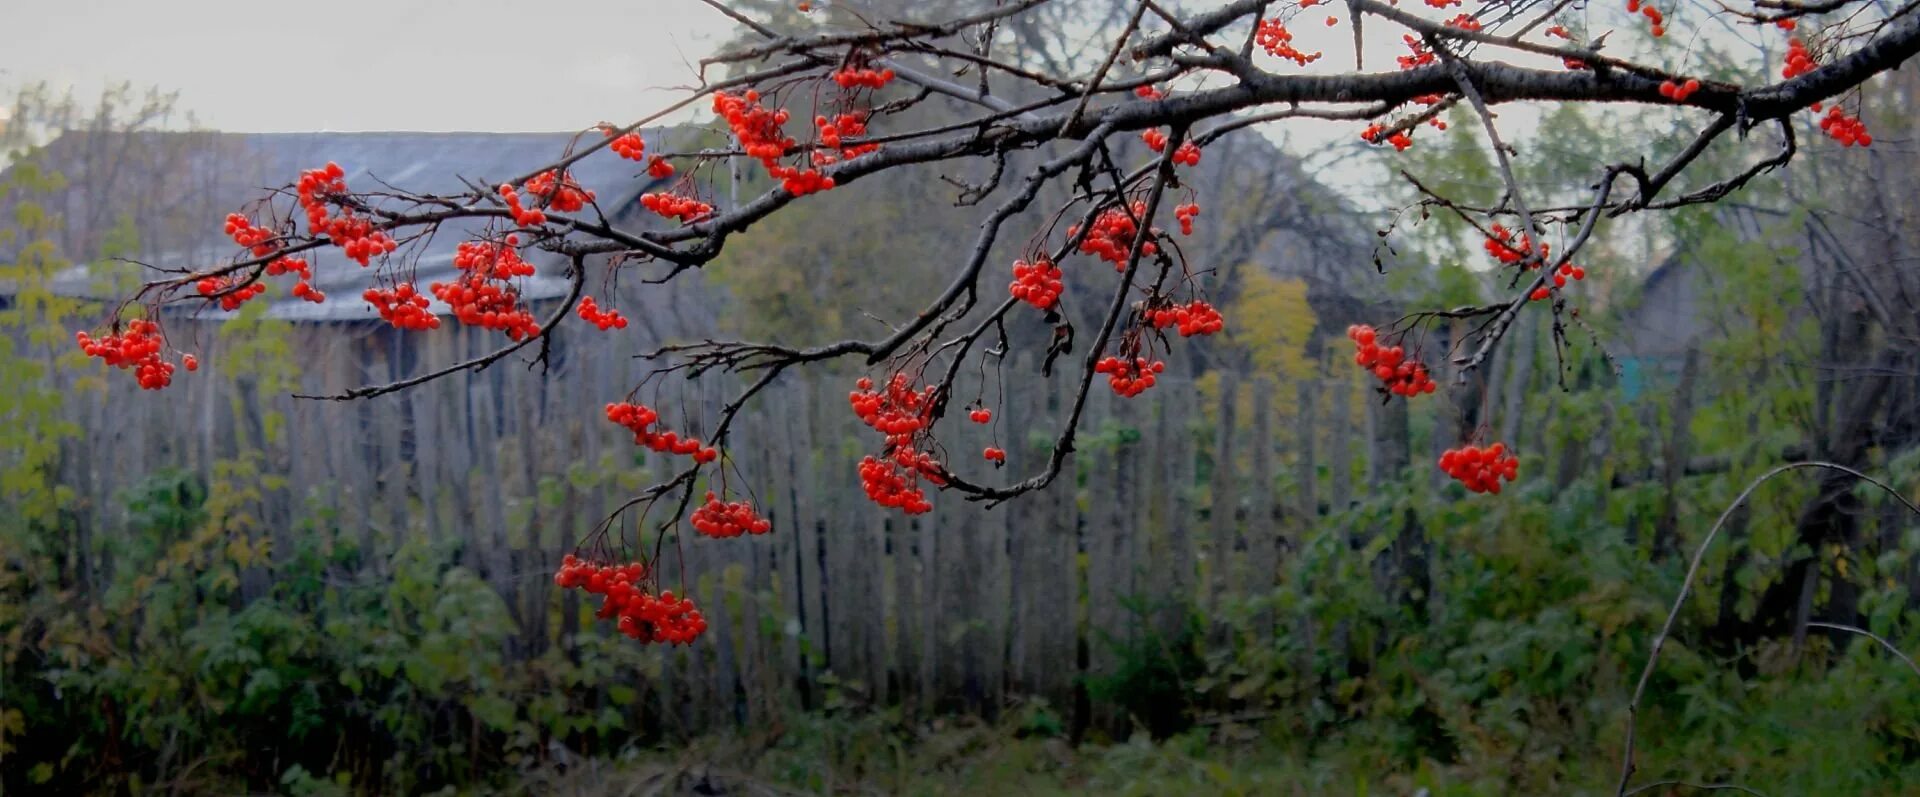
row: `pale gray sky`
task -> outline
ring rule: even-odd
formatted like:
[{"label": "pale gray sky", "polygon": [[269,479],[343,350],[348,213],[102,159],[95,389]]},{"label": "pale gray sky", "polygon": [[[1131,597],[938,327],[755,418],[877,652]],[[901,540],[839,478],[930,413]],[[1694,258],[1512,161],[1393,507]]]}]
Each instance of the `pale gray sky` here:
[{"label": "pale gray sky", "polygon": [[696,0],[328,0],[316,2],[201,0],[0,0],[0,89],[38,80],[75,87],[84,98],[112,80],[180,91],[182,105],[208,127],[233,131],[396,130],[544,131],[578,129],[602,120],[626,121],[658,109],[676,96],[660,89],[692,83],[694,63],[726,33],[731,22]]}]

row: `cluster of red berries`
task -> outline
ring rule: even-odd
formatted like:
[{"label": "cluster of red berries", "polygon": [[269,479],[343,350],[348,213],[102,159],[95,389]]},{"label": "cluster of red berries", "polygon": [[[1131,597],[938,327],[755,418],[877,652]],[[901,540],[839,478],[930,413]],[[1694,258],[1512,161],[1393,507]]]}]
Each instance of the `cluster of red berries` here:
[{"label": "cluster of red berries", "polygon": [[811,161],[816,166],[825,166],[836,162],[853,159],[877,150],[879,144],[862,144],[846,145],[843,138],[864,136],[867,131],[867,119],[862,113],[842,113],[831,119],[823,115],[815,118],[820,146],[826,149],[816,149],[811,155]]},{"label": "cluster of red berries", "polygon": [[1293,36],[1284,23],[1279,20],[1270,18],[1261,20],[1255,32],[1255,43],[1259,45],[1270,55],[1292,61],[1301,66],[1305,66],[1321,58],[1321,52],[1305,53],[1295,48],[1292,43]]},{"label": "cluster of red berries", "polygon": [[[1174,152],[1172,159],[1175,164],[1191,167],[1197,166],[1200,161],[1200,151],[1198,146],[1191,141],[1184,141]],[[1158,129],[1154,128],[1143,131],[1142,136],[1143,141],[1151,151],[1158,153],[1163,152],[1169,137]]]},{"label": "cluster of red berries", "polygon": [[1385,134],[1385,126],[1375,122],[1363,131],[1360,136],[1365,141],[1372,144],[1381,144],[1384,136],[1384,142],[1390,144],[1398,151],[1404,151],[1412,145],[1410,134],[1406,131],[1398,131],[1389,136]]},{"label": "cluster of red berries", "polygon": [[709,204],[688,196],[662,192],[653,192],[642,195],[640,202],[645,209],[666,218],[676,218],[684,223],[693,221],[712,213],[713,207]]},{"label": "cluster of red berries", "polygon": [[1010,295],[1041,310],[1048,310],[1056,304],[1064,288],[1061,269],[1043,255],[1030,264],[1024,260],[1016,260],[1013,264],[1013,280],[1009,286]]},{"label": "cluster of red berries", "polygon": [[720,538],[738,537],[744,534],[765,534],[771,530],[771,522],[760,517],[748,501],[721,502],[711,490],[705,494],[705,502],[690,515],[690,523],[696,531],[709,537]]},{"label": "cluster of red berries", "polygon": [[656,155],[651,158],[648,163],[648,175],[655,179],[665,179],[672,176],[675,172],[675,168],[663,157]]},{"label": "cluster of red berries", "polygon": [[1142,99],[1151,100],[1160,100],[1165,98],[1168,94],[1151,85],[1142,85],[1134,88],[1134,95]]},{"label": "cluster of red berries", "polygon": [[863,377],[856,382],[856,389],[849,394],[850,407],[862,421],[885,436],[885,451],[881,457],[868,456],[860,463],[859,474],[868,498],[880,506],[900,509],[907,514],[918,514],[932,509],[917,481],[924,479],[938,486],[945,484],[940,462],[930,454],[917,449],[913,439],[927,427],[936,388],[930,385],[916,391],[905,373],[895,373],[883,389],[876,390],[871,379]]},{"label": "cluster of red berries", "polygon": [[1438,460],[1439,467],[1453,478],[1461,482],[1472,492],[1498,494],[1501,490],[1501,479],[1510,482],[1516,478],[1518,458],[1506,452],[1504,444],[1496,442],[1484,448],[1471,445],[1445,451]]},{"label": "cluster of red berries", "polygon": [[1189,202],[1176,206],[1175,215],[1181,230],[1182,235],[1191,235],[1193,231],[1194,219],[1200,214],[1201,210],[1197,203]]},{"label": "cluster of red berries", "polygon": [[[81,331],[76,333],[76,341],[86,356],[99,358],[108,365],[120,369],[133,369],[140,388],[150,390],[160,390],[170,385],[174,366],[160,358],[164,343],[157,323],[144,319],[134,319],[127,324],[123,332],[96,339]],[[197,361],[190,354],[183,361],[189,371],[197,370]]]},{"label": "cluster of red berries", "polygon": [[[1145,202],[1133,201],[1130,211],[1119,208],[1109,208],[1099,213],[1079,247],[1080,252],[1094,255],[1115,265],[1116,271],[1124,271],[1129,252],[1139,229],[1135,219],[1145,213]],[[1143,243],[1142,252],[1143,256],[1152,256],[1158,252],[1158,247],[1151,239]],[[1078,225],[1071,225],[1066,232],[1070,237],[1078,234]]]},{"label": "cluster of red berries", "polygon": [[1701,84],[1699,80],[1690,78],[1682,82],[1667,80],[1660,83],[1659,92],[1663,98],[1667,98],[1675,102],[1683,102],[1700,88]]},{"label": "cluster of red berries", "polygon": [[777,166],[769,170],[770,175],[781,181],[783,189],[797,197],[835,188],[835,179],[815,169],[800,169],[784,166]]},{"label": "cluster of red berries", "polygon": [[701,441],[692,436],[682,437],[673,431],[657,432],[651,428],[659,419],[658,412],[644,405],[624,402],[607,404],[605,410],[608,420],[633,432],[635,444],[665,454],[689,456],[698,464],[706,464],[714,461],[719,457],[716,449],[702,445]]},{"label": "cluster of red berries", "polygon": [[1789,40],[1785,63],[1781,73],[1783,78],[1792,79],[1817,69],[1818,65],[1802,38],[1794,37]]},{"label": "cluster of red berries", "polygon": [[871,380],[863,377],[856,384],[856,390],[849,393],[850,406],[858,417],[870,427],[886,435],[889,446],[908,443],[914,435],[926,427],[935,389],[932,385],[915,391],[905,373],[894,374],[884,390],[875,390]]},{"label": "cluster of red berries", "polygon": [[234,281],[224,276],[202,278],[196,283],[197,290],[201,296],[212,297],[219,293],[218,302],[222,310],[227,311],[235,310],[251,299],[263,294],[267,289],[263,283],[257,281],[236,287]]},{"label": "cluster of red berries", "polygon": [[1819,125],[1823,132],[1844,146],[1870,146],[1873,138],[1867,132],[1863,123],[1858,117],[1846,114],[1838,104],[1828,108],[1826,114],[1819,120]]},{"label": "cluster of red berries", "polygon": [[770,170],[797,142],[783,134],[782,127],[789,118],[787,110],[770,110],[759,104],[760,96],[757,91],[749,90],[737,96],[723,91],[714,94],[713,110],[728,122],[729,127],[747,155],[760,161]]},{"label": "cluster of red berries", "polygon": [[505,282],[511,278],[532,276],[535,271],[533,266],[519,257],[516,247],[518,236],[509,235],[504,242],[472,241],[460,243],[453,264],[464,274],[452,283],[433,283],[429,287],[433,295],[449,305],[455,317],[463,324],[502,331],[516,341],[538,334],[539,326],[532,313],[520,305],[518,293]]},{"label": "cluster of red berries", "polygon": [[1184,305],[1168,305],[1146,311],[1146,321],[1157,330],[1177,326],[1178,333],[1183,337],[1211,335],[1222,330],[1224,325],[1223,317],[1215,307],[1202,299],[1195,299]]},{"label": "cluster of red berries", "polygon": [[296,283],[290,291],[293,296],[315,304],[322,303],[326,300],[326,295],[306,281],[302,280]]},{"label": "cluster of red berries", "polygon": [[440,327],[439,318],[427,309],[430,303],[426,295],[419,293],[413,283],[403,281],[390,290],[369,287],[362,295],[363,299],[374,307],[382,319],[400,329],[421,331]]},{"label": "cluster of red berries", "polygon": [[1201,151],[1197,144],[1190,140],[1182,143],[1180,147],[1175,150],[1171,159],[1174,164],[1189,167],[1197,167],[1201,159]]},{"label": "cluster of red berries", "polygon": [[578,304],[577,313],[581,318],[594,325],[603,331],[611,329],[625,329],[628,325],[628,320],[616,310],[608,309],[602,310],[591,296],[583,296]]},{"label": "cluster of red berries", "polygon": [[1409,70],[1434,63],[1438,58],[1431,50],[1426,47],[1423,41],[1410,34],[1403,34],[1403,41],[1410,50],[1410,55],[1396,57],[1397,62],[1401,70]]},{"label": "cluster of red berries", "polygon": [[1551,280],[1553,284],[1551,288],[1545,285],[1538,286],[1532,291],[1529,297],[1531,301],[1539,301],[1548,298],[1553,290],[1565,287],[1569,279],[1576,281],[1583,280],[1586,273],[1583,267],[1569,263],[1564,263],[1556,268]]},{"label": "cluster of red berries", "polygon": [[977,407],[969,412],[969,419],[973,422],[979,424],[985,424],[990,422],[992,418],[992,411],[984,407]]},{"label": "cluster of red berries", "polygon": [[1652,4],[1643,4],[1642,0],[1627,0],[1627,12],[1632,13],[1640,13],[1647,17],[1650,23],[1650,33],[1655,37],[1663,37],[1665,31],[1663,14]]},{"label": "cluster of red berries", "polygon": [[[1530,236],[1524,233],[1517,234],[1497,223],[1492,225],[1484,245],[1488,254],[1496,259],[1504,265],[1513,265],[1524,259],[1528,249],[1532,248]],[[1538,247],[1538,260],[1533,263],[1532,268],[1536,268],[1549,257],[1550,244],[1543,242]]]},{"label": "cluster of red berries", "polygon": [[1006,454],[1004,450],[998,447],[990,446],[983,449],[983,458],[1000,464],[1004,464],[1006,460]]},{"label": "cluster of red berries", "polygon": [[275,235],[273,231],[253,224],[251,220],[239,213],[231,213],[225,218],[224,231],[237,245],[248,248],[254,257],[263,257],[277,251],[278,247],[273,242]]},{"label": "cluster of red berries", "polygon": [[524,206],[516,190],[511,185],[502,183],[497,189],[517,225],[524,227],[536,227],[546,223],[546,215],[539,209]]},{"label": "cluster of red berries", "polygon": [[347,189],[343,179],[345,171],[336,163],[330,162],[321,168],[304,171],[296,185],[296,197],[307,216],[311,235],[324,235],[344,252],[346,256],[365,267],[373,256],[390,253],[398,249],[398,243],[382,231],[375,230],[370,219],[354,216],[349,208],[336,215],[328,215],[326,197],[347,194]]},{"label": "cluster of red berries", "polygon": [[528,193],[543,198],[547,206],[562,212],[573,213],[581,210],[595,198],[595,194],[579,185],[569,173],[557,174],[550,170],[530,178],[525,185]]},{"label": "cluster of red berries", "polygon": [[1368,325],[1355,325],[1348,328],[1347,335],[1358,346],[1354,362],[1382,382],[1382,389],[1391,394],[1406,397],[1434,392],[1437,386],[1422,363],[1407,360],[1401,346],[1386,347],[1379,344],[1376,330]]},{"label": "cluster of red berries", "polygon": [[268,276],[280,276],[288,274],[297,274],[302,281],[311,279],[311,273],[309,264],[304,258],[289,256],[285,256],[274,259],[267,264],[265,272]]},{"label": "cluster of red berries", "polygon": [[1117,356],[1106,356],[1095,364],[1095,372],[1108,375],[1110,388],[1118,395],[1129,398],[1139,395],[1156,384],[1156,375],[1165,371],[1165,362],[1137,357],[1130,362]]},{"label": "cluster of red berries", "polygon": [[569,553],[555,576],[555,584],[562,588],[580,588],[588,593],[604,596],[604,602],[595,615],[601,619],[617,618],[618,630],[630,638],[646,643],[689,644],[707,629],[708,624],[691,600],[678,597],[668,590],[656,596],[645,588],[650,572],[644,564],[604,565],[585,562]]},{"label": "cluster of red berries", "polygon": [[613,140],[609,144],[610,149],[619,157],[637,162],[644,160],[645,142],[641,135],[637,132],[630,132],[616,135],[617,130],[610,126],[603,126],[602,130],[605,135]]},{"label": "cluster of red berries", "polygon": [[1462,13],[1447,21],[1445,25],[1458,29],[1470,31],[1478,31],[1482,29],[1482,23],[1476,18],[1469,14]]},{"label": "cluster of red berries", "polygon": [[895,78],[895,72],[889,68],[877,70],[869,68],[844,68],[833,73],[832,78],[837,85],[844,89],[860,87],[879,89]]},{"label": "cluster of red berries", "polygon": [[1462,0],[1425,0],[1426,4],[1437,9],[1444,9],[1449,7],[1463,5]]},{"label": "cluster of red berries", "polygon": [[[244,214],[232,213],[225,219],[224,232],[237,244],[246,248],[255,257],[264,257],[278,251],[279,247],[271,230],[254,224]],[[293,287],[293,295],[316,303],[324,301],[324,294],[312,288],[308,282],[311,278],[310,268],[304,257],[282,256],[269,262],[265,270],[267,276],[298,275],[300,281]],[[210,295],[204,279],[199,287],[202,295]],[[226,307],[224,297],[222,306],[229,310],[234,308]]]},{"label": "cluster of red berries", "polygon": [[797,144],[783,133],[782,127],[790,117],[786,109],[770,110],[759,104],[760,96],[757,91],[749,90],[739,95],[718,91],[714,96],[713,110],[725,119],[747,155],[759,160],[773,178],[781,181],[784,189],[797,197],[834,188],[834,180],[815,169],[800,169],[780,164],[778,160]]},{"label": "cluster of red berries", "polygon": [[909,516],[931,511],[932,506],[926,497],[925,490],[917,485],[916,474],[938,485],[937,469],[924,469],[917,467],[919,460],[916,456],[914,466],[902,466],[896,461],[904,454],[911,454],[914,449],[902,448],[890,458],[881,458],[870,455],[861,460],[858,470],[863,488],[869,500],[882,507],[898,509]]}]

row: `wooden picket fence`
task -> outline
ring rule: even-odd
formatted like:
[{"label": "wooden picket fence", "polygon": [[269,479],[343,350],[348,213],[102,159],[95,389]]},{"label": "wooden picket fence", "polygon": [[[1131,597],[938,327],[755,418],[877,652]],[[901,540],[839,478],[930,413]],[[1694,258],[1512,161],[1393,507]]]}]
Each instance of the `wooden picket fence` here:
[{"label": "wooden picket fence", "polygon": [[[1141,397],[1120,400],[1096,383],[1067,470],[1044,491],[993,508],[934,492],[935,511],[912,519],[870,504],[859,487],[855,464],[880,442],[847,408],[850,376],[789,373],[737,419],[728,484],[751,495],[775,525],[769,535],[727,540],[669,539],[662,570],[706,607],[712,626],[703,643],[663,653],[661,675],[644,685],[668,725],[689,730],[746,722],[828,699],[992,715],[1013,700],[1040,697],[1057,707],[1073,706],[1082,676],[1112,672],[1117,662],[1103,636],[1137,633],[1145,622],[1172,631],[1182,611],[1135,612],[1128,601],[1193,608],[1273,586],[1284,549],[1315,517],[1354,501],[1380,411],[1355,381],[1323,377],[1282,385],[1264,377],[1215,371],[1200,379],[1172,374]],[[74,405],[86,429],[65,476],[82,497],[85,533],[105,534],[124,521],[116,496],[161,464],[213,474],[214,462],[260,449],[259,471],[286,477],[286,486],[262,493],[253,530],[283,552],[316,516],[359,543],[371,569],[408,534],[461,543],[461,561],[493,584],[514,610],[516,656],[536,656],[571,633],[610,633],[575,593],[558,594],[550,579],[561,557],[620,502],[680,464],[638,449],[601,409],[640,382],[647,366],[610,345],[572,344],[544,371],[509,360],[483,372],[465,372],[397,394],[351,402],[296,400],[223,375],[225,340],[203,331],[204,371],[159,394],[135,392],[121,379]],[[949,421],[943,439],[948,460],[984,479],[1018,479],[1041,468],[1067,408],[1072,367],[1044,380],[1036,362],[1021,358],[990,374],[983,394],[997,414],[991,426]],[[325,393],[390,379],[484,351],[495,339],[452,328],[407,344],[366,325],[307,325],[294,331],[304,390]],[[736,384],[705,378],[654,380],[640,393],[675,427],[702,434]],[[991,443],[1008,450],[1008,469],[994,476],[978,452]],[[264,446],[272,412],[284,418],[284,432]],[[639,516],[630,514],[615,529],[632,538]]]}]

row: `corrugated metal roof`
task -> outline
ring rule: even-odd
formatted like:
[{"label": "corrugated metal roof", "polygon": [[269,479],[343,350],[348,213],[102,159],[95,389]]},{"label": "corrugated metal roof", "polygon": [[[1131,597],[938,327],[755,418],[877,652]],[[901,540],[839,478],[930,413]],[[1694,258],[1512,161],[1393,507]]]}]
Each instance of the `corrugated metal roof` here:
[{"label": "corrugated metal roof", "polygon": [[[419,133],[414,132],[320,133],[214,134],[221,146],[206,148],[209,169],[218,170],[218,205],[243,212],[267,195],[267,189],[294,181],[301,171],[336,161],[343,167],[347,184],[356,191],[379,191],[384,183],[415,193],[452,194],[467,190],[462,178],[484,186],[519,175],[562,157],[576,133]],[[268,315],[294,321],[342,321],[378,318],[376,311],[359,297],[382,274],[399,269],[423,287],[434,281],[450,281],[458,274],[452,265],[454,249],[481,229],[477,222],[448,222],[430,239],[404,244],[384,270],[378,260],[365,269],[331,248],[312,254],[315,287],[327,294],[327,302],[316,304],[288,295],[289,279],[270,278]],[[598,153],[571,167],[573,178],[597,194],[600,207],[610,218],[656,184],[639,164]],[[139,260],[163,268],[201,268],[231,261],[237,249],[222,233],[220,218],[207,222],[204,234],[186,247],[143,256]],[[525,254],[540,272],[515,282],[530,301],[564,296],[568,286],[561,272],[562,260],[544,252]],[[51,288],[62,295],[104,299],[125,298],[97,268],[76,265],[53,280]],[[215,320],[233,315],[192,301],[192,317]],[[645,132],[650,151],[660,147],[659,130]],[[63,142],[56,140],[47,150],[56,167]],[[450,310],[436,299],[431,309],[444,315]],[[291,202],[282,198],[275,205],[284,212]]]}]

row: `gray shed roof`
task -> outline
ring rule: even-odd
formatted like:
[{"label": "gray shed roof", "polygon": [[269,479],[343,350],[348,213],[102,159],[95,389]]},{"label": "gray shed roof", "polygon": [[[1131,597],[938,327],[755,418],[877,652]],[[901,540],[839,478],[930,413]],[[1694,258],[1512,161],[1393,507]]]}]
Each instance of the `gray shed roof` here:
[{"label": "gray shed roof", "polygon": [[[250,210],[273,187],[292,183],[302,171],[333,161],[344,167],[346,184],[358,191],[379,190],[384,183],[418,193],[451,194],[466,190],[462,178],[483,186],[515,176],[563,156],[575,133],[322,133],[211,134],[216,145],[204,149],[208,170],[215,174],[213,205],[227,210],[196,227],[206,232],[168,251],[148,253],[138,259],[155,266],[201,268],[230,261],[239,252],[221,230],[224,212]],[[316,286],[329,297],[319,305],[288,295],[289,279],[272,277],[266,300],[271,317],[301,321],[345,321],[378,318],[376,311],[359,296],[381,274],[380,261],[365,269],[330,247],[311,254]],[[656,184],[639,164],[598,153],[571,167],[576,180],[596,193],[599,206],[611,218]],[[444,224],[431,239],[405,245],[392,257],[411,266],[410,277],[424,287],[433,281],[450,281],[458,274],[452,265],[454,249],[481,227],[476,223]],[[58,276],[49,287],[63,295],[105,299],[124,298],[124,282],[117,291],[100,269],[77,265]],[[540,273],[516,282],[526,299],[548,299],[564,295],[568,284],[560,273],[561,261],[548,253],[527,254]],[[47,146],[46,157],[62,169],[62,147],[87,133],[71,133]],[[215,307],[190,301],[192,317],[213,320],[231,316]],[[658,150],[660,131],[646,131],[649,150]],[[436,299],[431,309],[444,315],[451,311]],[[592,132],[580,137],[581,144],[592,143],[598,136]],[[290,203],[284,197],[275,204],[283,212]]]}]

